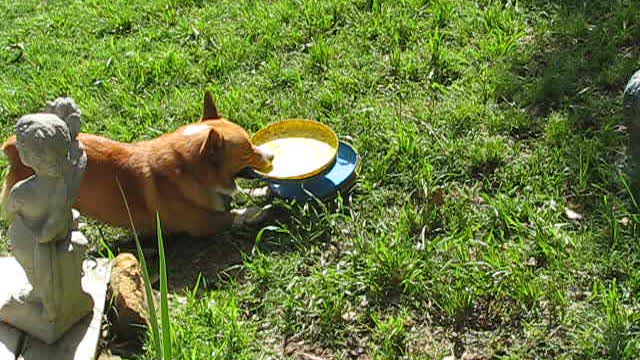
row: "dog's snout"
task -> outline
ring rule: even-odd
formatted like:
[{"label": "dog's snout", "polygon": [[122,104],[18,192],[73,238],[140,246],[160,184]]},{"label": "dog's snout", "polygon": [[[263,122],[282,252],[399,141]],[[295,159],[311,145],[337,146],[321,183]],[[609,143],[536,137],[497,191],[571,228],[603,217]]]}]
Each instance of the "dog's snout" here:
[{"label": "dog's snout", "polygon": [[259,147],[254,147],[254,155],[253,159],[254,162],[251,166],[260,171],[270,171],[272,168],[272,162],[274,158],[273,153],[267,150],[258,148]]},{"label": "dog's snout", "polygon": [[269,162],[273,161],[274,157],[273,153],[267,150],[259,149],[259,152],[263,158],[264,159]]}]

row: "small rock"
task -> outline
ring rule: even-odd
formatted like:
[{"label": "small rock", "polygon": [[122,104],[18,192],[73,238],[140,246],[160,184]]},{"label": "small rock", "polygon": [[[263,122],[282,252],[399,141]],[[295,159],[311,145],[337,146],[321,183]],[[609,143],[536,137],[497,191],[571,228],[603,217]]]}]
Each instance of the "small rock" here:
[{"label": "small rock", "polygon": [[134,255],[130,253],[121,253],[116,257],[112,271],[109,289],[112,301],[112,324],[115,334],[123,340],[140,341],[144,336],[148,322],[147,300],[144,285],[144,281],[141,269],[138,261]]},{"label": "small rock", "polygon": [[359,305],[362,308],[366,308],[369,304],[368,299],[365,297],[363,297],[362,300]]},{"label": "small rock", "polygon": [[108,352],[101,352],[97,360],[120,360],[123,359],[119,356],[111,354]]},{"label": "small rock", "polygon": [[618,125],[614,126],[614,131],[620,133],[626,133],[628,129],[627,126],[621,125]]},{"label": "small rock", "polygon": [[348,311],[344,313],[343,313],[341,317],[343,321],[349,322],[349,323],[354,321],[357,315],[358,314],[354,311]]},{"label": "small rock", "polygon": [[566,216],[570,219],[572,220],[576,220],[578,221],[583,219],[583,215],[569,208],[566,208],[565,211]]},{"label": "small rock", "polygon": [[360,356],[360,355],[364,353],[364,348],[360,347],[356,347],[358,348],[352,349],[349,352],[349,353],[352,357],[356,357],[356,358]]}]

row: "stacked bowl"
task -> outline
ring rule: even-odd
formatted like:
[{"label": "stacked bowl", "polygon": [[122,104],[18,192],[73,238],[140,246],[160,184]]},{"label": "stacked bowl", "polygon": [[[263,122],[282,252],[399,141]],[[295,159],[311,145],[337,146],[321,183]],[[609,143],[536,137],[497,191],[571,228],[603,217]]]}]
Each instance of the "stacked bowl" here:
[{"label": "stacked bowl", "polygon": [[262,150],[274,154],[273,167],[269,172],[261,172],[255,171],[255,176],[266,181],[275,195],[285,199],[304,201],[315,199],[326,200],[334,197],[339,193],[347,192],[354,184],[360,168],[360,157],[354,148],[346,142],[339,141],[335,132],[324,124],[310,120],[292,119],[277,122],[257,132],[252,138],[253,144]]}]

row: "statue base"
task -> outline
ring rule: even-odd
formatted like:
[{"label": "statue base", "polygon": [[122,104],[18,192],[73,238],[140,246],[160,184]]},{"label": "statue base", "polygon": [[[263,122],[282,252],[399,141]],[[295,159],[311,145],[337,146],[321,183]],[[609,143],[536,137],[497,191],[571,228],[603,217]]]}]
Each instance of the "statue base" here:
[{"label": "statue base", "polygon": [[[65,359],[84,360],[94,359],[104,310],[107,285],[109,280],[112,262],[106,259],[84,260],[83,265],[84,275],[82,279],[82,289],[90,295],[93,302],[93,311],[83,311],[67,315],[78,318],[74,322],[66,321],[67,325],[59,323],[51,322],[41,316],[40,304],[19,303],[16,299],[20,299],[31,292],[31,287],[22,268],[15,258],[3,256],[0,260],[0,272],[3,276],[3,280],[0,284],[0,360],[5,360],[5,353],[9,354],[6,359],[17,359],[19,354],[25,359]],[[21,329],[11,326],[18,317],[23,322],[18,325]],[[79,303],[80,307],[87,305]],[[49,345],[55,337],[54,343]]]}]

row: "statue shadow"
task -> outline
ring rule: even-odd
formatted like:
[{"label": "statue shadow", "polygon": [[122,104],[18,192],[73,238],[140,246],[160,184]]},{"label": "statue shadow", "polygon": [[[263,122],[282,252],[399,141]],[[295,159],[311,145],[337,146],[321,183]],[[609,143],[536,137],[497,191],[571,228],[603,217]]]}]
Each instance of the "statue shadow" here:
[{"label": "statue shadow", "polygon": [[[556,113],[566,120],[567,127],[562,137],[554,139],[550,136],[548,146],[552,151],[559,151],[565,158],[566,170],[563,196],[589,218],[606,218],[616,205],[618,214],[623,214],[622,205],[634,210],[634,206],[624,184],[627,146],[629,139],[629,126],[623,112],[623,93],[628,80],[640,67],[640,1],[524,0],[519,5],[534,10],[544,27],[523,40],[526,55],[514,55],[515,60],[506,64],[498,75],[496,100],[502,107],[514,106],[526,109],[531,120],[520,139],[547,137],[549,132],[559,131],[551,124]],[[611,239],[607,236],[595,236],[594,256],[621,256],[612,251]],[[602,271],[603,277],[623,279],[628,270],[624,266],[625,261],[611,261],[610,268]],[[623,241],[626,257],[640,250],[634,234],[624,229],[619,233],[630,241]]]}]

